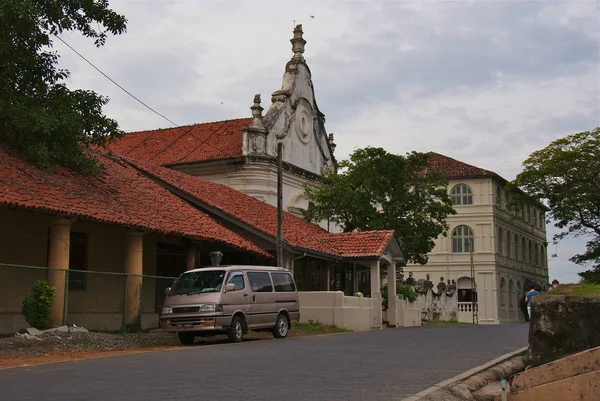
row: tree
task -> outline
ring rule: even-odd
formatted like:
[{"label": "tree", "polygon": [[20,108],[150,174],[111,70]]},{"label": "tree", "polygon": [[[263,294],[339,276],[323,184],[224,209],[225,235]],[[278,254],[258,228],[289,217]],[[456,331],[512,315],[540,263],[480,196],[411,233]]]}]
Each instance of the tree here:
[{"label": "tree", "polygon": [[357,149],[348,159],[339,163],[339,172],[331,171],[325,174],[321,184],[306,187],[306,195],[313,205],[307,212],[306,217],[309,221],[330,220],[340,225],[345,232],[387,229],[394,229],[406,260],[411,262],[425,264],[427,260],[427,254],[434,246],[434,239],[443,233],[444,237],[448,228],[446,218],[448,214],[455,214],[446,189],[448,183],[443,176],[428,169],[429,161],[429,154],[413,152],[403,156],[391,154],[380,148],[371,148]]},{"label": "tree", "polygon": [[89,90],[69,90],[63,81],[70,76],[67,70],[57,68],[58,52],[51,51],[53,43],[50,36],[69,31],[78,31],[85,36],[94,39],[95,45],[100,46],[105,43],[108,34],[120,34],[126,31],[126,18],[109,9],[107,0],[0,0],[0,94],[0,141],[7,143],[23,153],[26,158],[42,168],[47,168],[56,162],[85,172],[98,171],[97,161],[89,157],[89,150],[97,146],[103,147],[124,133],[119,130],[117,122],[103,115],[102,108],[109,100]]},{"label": "tree", "polygon": [[520,188],[532,198],[518,197],[517,202],[539,201],[546,203],[551,210],[549,216],[555,220],[555,226],[563,231],[553,237],[555,242],[567,237],[587,236],[592,238],[587,243],[585,252],[573,256],[570,260],[580,265],[592,264],[592,270],[578,274],[584,279],[600,283],[600,126],[592,131],[580,132],[554,141],[544,148],[533,153],[523,163],[524,169],[511,184]]}]

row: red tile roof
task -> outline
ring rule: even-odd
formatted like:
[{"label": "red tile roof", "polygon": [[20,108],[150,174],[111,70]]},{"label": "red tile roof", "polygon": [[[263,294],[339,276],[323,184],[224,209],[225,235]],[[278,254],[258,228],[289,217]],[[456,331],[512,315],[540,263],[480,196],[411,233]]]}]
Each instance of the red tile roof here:
[{"label": "red tile roof", "polygon": [[329,234],[325,236],[318,237],[318,239],[339,252],[339,254],[349,258],[354,257],[379,256],[382,254],[394,236],[394,230],[381,230],[379,231],[371,231],[344,233]]},{"label": "red tile roof", "polygon": [[[277,232],[277,208],[229,187],[176,171],[151,164],[129,159],[130,163],[134,166],[180,191],[186,195],[194,198],[209,207],[217,210],[271,237],[275,237]],[[295,248],[314,251],[337,257],[373,257],[380,256],[389,243],[393,235],[393,231],[347,233],[341,234],[330,233],[316,225],[308,222],[288,212],[284,212],[283,218],[284,224],[284,241],[289,245]]]},{"label": "red tile roof", "polygon": [[238,119],[206,123],[178,127],[128,133],[108,148],[114,153],[138,160],[164,166],[234,158],[242,156],[242,128],[251,123],[252,118]]},{"label": "red tile roof", "polygon": [[210,240],[224,243],[233,247],[271,256],[252,242],[222,226],[210,217],[145,176],[121,159],[112,157],[99,153],[94,154],[106,173],[96,177],[84,176],[66,167],[57,167],[50,171],[42,171],[23,160],[16,152],[0,146],[0,205],[16,206],[22,208],[98,222],[127,226],[133,228],[203,240]]},{"label": "red tile roof", "polygon": [[493,172],[474,166],[435,152],[430,152],[430,160],[429,167],[433,170],[443,175],[447,179],[472,178],[483,178],[481,177],[502,178]]}]

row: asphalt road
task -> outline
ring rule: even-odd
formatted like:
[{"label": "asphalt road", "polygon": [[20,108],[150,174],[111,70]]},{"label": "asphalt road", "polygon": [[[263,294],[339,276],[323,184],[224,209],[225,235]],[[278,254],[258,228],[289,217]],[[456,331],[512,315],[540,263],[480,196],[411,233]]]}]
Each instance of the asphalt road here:
[{"label": "asphalt road", "polygon": [[474,326],[468,325],[434,326],[278,340],[248,341],[238,344],[183,347],[181,349],[0,370],[0,400],[205,400],[398,400],[526,345],[528,324],[508,324],[497,326]]}]

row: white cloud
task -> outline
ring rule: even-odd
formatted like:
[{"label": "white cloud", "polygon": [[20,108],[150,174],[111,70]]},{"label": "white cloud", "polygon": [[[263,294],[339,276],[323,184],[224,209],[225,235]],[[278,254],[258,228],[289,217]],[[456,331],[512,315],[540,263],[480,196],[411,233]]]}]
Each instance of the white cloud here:
[{"label": "white cloud", "polygon": [[[496,1],[305,1],[111,1],[111,6],[129,18],[127,34],[109,38],[105,47],[96,49],[90,41],[72,33],[64,36],[66,40],[111,77],[155,109],[180,124],[249,116],[253,94],[261,93],[267,109],[271,93],[280,88],[283,69],[291,54],[290,40],[294,22],[303,24],[307,43],[305,56],[311,68],[319,106],[327,117],[327,129],[336,134],[338,160],[347,156],[354,148],[370,145],[401,153],[413,150],[433,150],[497,172],[511,180],[520,170],[520,164],[528,154],[560,136],[600,125],[598,2]],[[134,101],[61,44],[55,43],[62,57],[61,66],[71,69],[70,87],[92,89],[112,99],[105,111],[128,131],[163,127],[171,125]],[[561,243],[558,257],[551,260],[551,275],[576,278],[572,272],[582,270],[566,260],[584,247],[585,240],[577,239]]]}]

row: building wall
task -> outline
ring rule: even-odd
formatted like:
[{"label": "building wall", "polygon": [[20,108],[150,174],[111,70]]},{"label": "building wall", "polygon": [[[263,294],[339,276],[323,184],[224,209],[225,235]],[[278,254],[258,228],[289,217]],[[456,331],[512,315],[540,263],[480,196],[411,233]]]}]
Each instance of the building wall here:
[{"label": "building wall", "polygon": [[[126,228],[83,221],[74,221],[70,232],[87,234],[86,270],[91,273],[85,273],[86,288],[82,290],[69,290],[67,295],[69,323],[74,323],[92,328],[93,324],[108,330],[119,329],[121,315],[124,303],[125,275],[103,274],[93,272],[124,273],[125,241]],[[33,267],[47,267],[48,241],[49,231],[53,216],[41,213],[0,207],[0,326],[4,326],[3,332],[14,332],[26,324],[20,313],[23,299],[32,288],[37,280],[47,280],[47,270]],[[144,237],[143,275],[155,275],[157,258],[156,247],[158,242],[178,243],[180,239],[147,232]],[[142,313],[154,315],[156,306],[156,285],[163,285],[152,278],[143,278],[141,302]],[[64,289],[57,289],[56,296],[64,296]]]},{"label": "building wall", "polygon": [[[466,252],[453,252],[452,234],[458,226],[470,226],[474,236],[474,249],[473,258],[475,269],[475,281],[477,287],[480,323],[498,323],[502,321],[518,321],[523,319],[519,306],[519,301],[524,295],[522,285],[528,279],[541,285],[548,282],[548,273],[545,248],[546,236],[545,225],[539,215],[534,220],[532,212],[523,214],[525,221],[517,220],[506,208],[506,194],[502,184],[490,178],[450,180],[448,187],[449,194],[456,185],[465,184],[471,188],[473,204],[467,205],[455,205],[456,215],[448,216],[449,229],[446,237],[440,236],[435,241],[435,248],[428,254],[429,260],[426,265],[408,264],[405,270],[414,272],[415,279],[425,278],[428,272],[435,286],[443,276],[445,280],[456,280],[459,285],[467,286],[470,281],[470,254]],[[538,252],[536,257],[530,257],[536,252],[526,252],[525,257],[521,257],[522,240],[544,250]],[[506,239],[507,231],[512,238],[509,253]],[[518,245],[513,241],[516,233]]]}]

